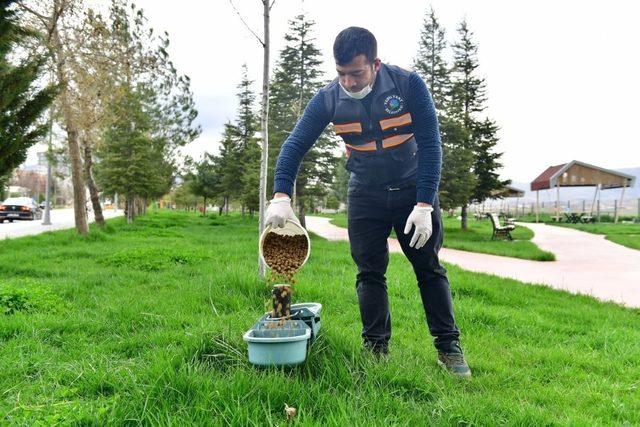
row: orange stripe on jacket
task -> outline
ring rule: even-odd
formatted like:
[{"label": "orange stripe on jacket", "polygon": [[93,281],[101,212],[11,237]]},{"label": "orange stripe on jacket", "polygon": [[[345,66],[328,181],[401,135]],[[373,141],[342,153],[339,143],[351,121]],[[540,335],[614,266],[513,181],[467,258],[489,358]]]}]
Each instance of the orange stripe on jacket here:
[{"label": "orange stripe on jacket", "polygon": [[396,135],[389,137],[383,139],[382,143],[382,147],[386,149],[387,148],[393,147],[401,144],[413,137],[413,134],[399,134],[401,135]]},{"label": "orange stripe on jacket", "polygon": [[375,141],[372,141],[362,145],[357,145],[345,144],[347,148],[358,151],[375,151],[376,149],[376,145]]},{"label": "orange stripe on jacket", "polygon": [[411,114],[408,112],[402,115],[381,120],[379,122],[382,130],[388,129],[392,127],[404,126],[412,123],[412,119]]},{"label": "orange stripe on jacket", "polygon": [[334,124],[334,127],[336,134],[340,134],[353,133],[359,134],[362,133],[362,126],[360,122],[350,122],[352,123]]}]

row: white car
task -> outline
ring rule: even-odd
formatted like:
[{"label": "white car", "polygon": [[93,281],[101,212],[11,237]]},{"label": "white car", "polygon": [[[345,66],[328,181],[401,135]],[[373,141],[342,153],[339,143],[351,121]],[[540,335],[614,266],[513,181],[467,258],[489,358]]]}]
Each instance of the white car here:
[{"label": "white car", "polygon": [[42,210],[33,198],[25,197],[15,197],[13,198],[9,198],[0,204],[0,223],[3,223],[5,220],[11,222],[15,220],[38,220],[42,218]]}]

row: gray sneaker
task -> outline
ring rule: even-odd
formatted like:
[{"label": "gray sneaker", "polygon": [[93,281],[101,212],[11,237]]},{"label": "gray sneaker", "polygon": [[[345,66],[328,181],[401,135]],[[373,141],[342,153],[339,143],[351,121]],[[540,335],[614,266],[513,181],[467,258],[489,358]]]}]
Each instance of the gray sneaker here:
[{"label": "gray sneaker", "polygon": [[463,355],[462,350],[458,341],[452,341],[447,351],[442,350],[438,350],[438,356],[437,363],[445,369],[455,375],[466,378],[470,378],[472,374],[470,369]]}]

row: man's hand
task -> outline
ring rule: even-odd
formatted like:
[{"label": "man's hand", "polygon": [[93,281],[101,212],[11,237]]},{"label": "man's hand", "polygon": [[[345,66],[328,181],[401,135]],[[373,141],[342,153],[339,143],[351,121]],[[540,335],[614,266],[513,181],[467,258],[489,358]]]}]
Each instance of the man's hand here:
[{"label": "man's hand", "polygon": [[410,242],[410,246],[419,249],[424,246],[432,234],[432,218],[431,214],[433,210],[432,206],[420,203],[421,204],[416,205],[407,220],[405,225],[404,234],[409,234],[413,226],[415,226],[415,230]]},{"label": "man's hand", "polygon": [[282,196],[281,193],[276,193],[273,200],[271,200],[265,214],[265,225],[271,225],[272,228],[284,227],[286,220],[289,219],[299,223],[299,222],[291,206],[291,199],[286,195]]}]

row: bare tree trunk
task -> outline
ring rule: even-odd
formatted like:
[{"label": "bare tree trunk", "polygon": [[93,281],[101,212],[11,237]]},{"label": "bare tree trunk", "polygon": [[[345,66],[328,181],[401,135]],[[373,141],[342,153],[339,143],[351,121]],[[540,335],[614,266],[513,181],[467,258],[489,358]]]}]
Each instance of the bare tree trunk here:
[{"label": "bare tree trunk", "polygon": [[92,176],[92,169],[93,165],[92,158],[92,152],[91,143],[85,138],[83,138],[82,142],[84,154],[84,173],[86,182],[89,189],[92,206],[96,223],[99,227],[103,227],[105,225],[105,221],[99,199],[97,187]]},{"label": "bare tree trunk", "polygon": [[467,204],[465,204],[462,206],[461,217],[461,227],[463,230],[467,230],[467,212],[468,208]]},{"label": "bare tree trunk", "polygon": [[145,210],[146,202],[144,198],[137,196],[135,196],[133,200],[134,206],[134,216],[139,216],[144,214]]},{"label": "bare tree trunk", "polygon": [[77,233],[81,235],[88,234],[87,214],[86,209],[85,187],[82,174],[82,163],[78,139],[78,131],[69,102],[67,91],[68,82],[64,69],[62,49],[63,49],[59,38],[58,29],[54,28],[52,34],[52,43],[56,58],[56,72],[58,81],[62,88],[60,95],[62,109],[67,137],[72,176],[72,182],[74,197],[74,208],[75,224]]},{"label": "bare tree trunk", "polygon": [[299,209],[299,220],[301,225],[306,229],[306,216],[304,204],[300,204]]},{"label": "bare tree trunk", "polygon": [[203,216],[206,216],[207,199],[207,197],[206,196],[204,197],[202,198],[204,198],[203,209]]},{"label": "bare tree trunk", "polygon": [[[259,237],[265,228],[265,217],[267,178],[268,156],[268,124],[269,102],[269,60],[270,38],[269,22],[270,20],[270,0],[262,0],[263,4],[264,39],[263,44],[263,76],[261,110],[261,133],[262,143],[261,162],[259,192]],[[265,278],[266,266],[258,254],[258,264],[259,274],[261,278]]]},{"label": "bare tree trunk", "polygon": [[126,213],[127,223],[132,223],[135,217],[134,208],[134,197],[131,195],[127,195],[126,198]]}]

